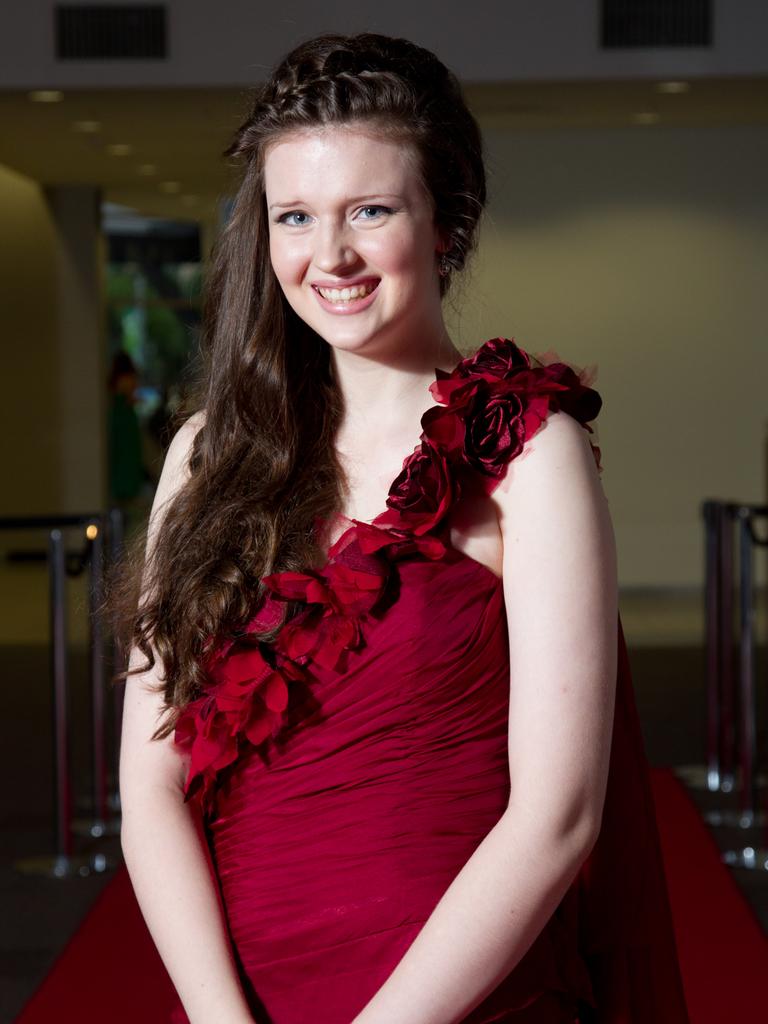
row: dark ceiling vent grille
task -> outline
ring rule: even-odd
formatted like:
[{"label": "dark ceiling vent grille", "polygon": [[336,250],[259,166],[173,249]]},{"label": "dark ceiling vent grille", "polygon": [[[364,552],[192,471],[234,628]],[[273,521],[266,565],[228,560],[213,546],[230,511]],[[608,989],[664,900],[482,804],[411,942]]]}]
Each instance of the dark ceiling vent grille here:
[{"label": "dark ceiling vent grille", "polygon": [[602,0],[601,23],[601,44],[603,48],[614,48],[707,47],[712,45],[712,0]]},{"label": "dark ceiling vent grille", "polygon": [[56,57],[63,60],[162,59],[166,57],[166,10],[164,5],[137,5],[115,6],[83,5],[55,5],[55,33]]}]

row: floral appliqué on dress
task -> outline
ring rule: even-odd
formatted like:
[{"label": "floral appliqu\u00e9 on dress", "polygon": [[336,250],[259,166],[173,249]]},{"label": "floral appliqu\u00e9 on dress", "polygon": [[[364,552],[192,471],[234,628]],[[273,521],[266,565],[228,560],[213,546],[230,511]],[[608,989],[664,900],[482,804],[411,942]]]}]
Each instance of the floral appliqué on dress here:
[{"label": "floral appliqu\u00e9 on dress", "polygon": [[[304,573],[278,572],[263,578],[267,593],[258,612],[241,633],[212,648],[206,665],[209,684],[202,695],[183,707],[175,729],[175,743],[191,756],[184,801],[197,800],[206,814],[214,810],[216,786],[223,770],[279,733],[292,686],[296,681],[311,682],[311,663],[330,669],[342,667],[347,656],[365,644],[366,621],[384,607],[401,558],[441,559],[448,551],[447,512],[465,488],[478,486],[488,495],[499,481],[509,461],[516,457],[553,409],[561,409],[575,418],[588,432],[603,403],[600,394],[589,386],[595,374],[563,362],[554,352],[533,358],[510,339],[497,338],[488,341],[450,372],[438,369],[429,390],[437,403],[422,415],[420,440],[389,489],[385,510],[370,523],[355,520],[330,548],[324,567]],[[255,634],[280,622],[285,601],[299,602],[299,611],[284,624],[271,644],[259,640]],[[598,472],[602,472],[600,447],[590,442]]]}]

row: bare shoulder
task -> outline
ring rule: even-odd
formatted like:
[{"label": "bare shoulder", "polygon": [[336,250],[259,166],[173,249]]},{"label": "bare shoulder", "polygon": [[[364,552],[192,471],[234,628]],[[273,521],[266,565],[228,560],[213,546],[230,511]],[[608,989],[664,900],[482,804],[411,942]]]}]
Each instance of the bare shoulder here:
[{"label": "bare shoulder", "polygon": [[206,413],[204,409],[191,415],[176,431],[167,450],[153,505],[153,512],[173,498],[189,477],[189,462],[195,437],[205,422]]},{"label": "bare shoulder", "polygon": [[544,601],[555,591],[562,596],[569,590],[571,600],[579,602],[579,593],[591,588],[615,596],[617,567],[616,543],[608,503],[590,445],[590,435],[580,423],[567,412],[552,411],[537,433],[527,441],[521,453],[508,464],[507,471],[491,495],[498,519],[502,548],[502,575],[510,609],[524,601],[536,590]]},{"label": "bare shoulder", "polygon": [[606,500],[586,429],[571,415],[561,410],[550,413],[539,431],[527,441],[521,453],[510,462],[502,479],[492,494],[500,525],[528,515],[534,507],[543,503],[549,504],[556,499],[568,499],[572,502],[587,501],[602,505]]},{"label": "bare shoulder", "polygon": [[166,455],[166,462],[171,462],[174,467],[178,468],[188,462],[195,437],[206,422],[206,410],[202,409],[192,414],[178,429],[173,436]]},{"label": "bare shoulder", "polygon": [[180,430],[188,430],[195,433],[206,423],[207,410],[203,408],[190,415],[189,417],[179,429]]}]

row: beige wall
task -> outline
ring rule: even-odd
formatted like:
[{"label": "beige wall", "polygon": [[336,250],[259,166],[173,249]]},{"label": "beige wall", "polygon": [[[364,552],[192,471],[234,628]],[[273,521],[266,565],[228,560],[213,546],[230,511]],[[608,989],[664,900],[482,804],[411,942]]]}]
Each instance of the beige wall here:
[{"label": "beige wall", "polygon": [[60,486],[57,431],[58,419],[55,230],[40,185],[0,165],[0,322],[2,326],[0,429],[2,460],[0,515],[47,513],[57,509]]},{"label": "beige wall", "polygon": [[0,310],[2,314],[2,396],[0,426],[2,430],[3,480],[0,490],[0,516],[88,512],[101,508],[105,500],[105,368],[100,247],[98,209],[94,208],[95,190],[87,186],[45,190],[36,183],[0,165]]},{"label": "beige wall", "polygon": [[59,362],[58,377],[59,413],[57,430],[60,474],[58,510],[65,513],[87,513],[104,508],[108,499],[106,434],[107,398],[107,371],[104,299],[104,275],[106,254],[101,235],[101,198],[99,190],[87,185],[69,185],[46,188],[46,198],[56,226],[55,260],[57,280],[56,300]]},{"label": "beige wall", "polygon": [[516,134],[485,124],[491,197],[475,268],[463,291],[463,314],[451,317],[455,340],[463,348],[502,334],[534,352],[555,349],[566,361],[581,365],[597,364],[603,408],[596,422],[604,469],[603,480],[616,528],[622,586],[692,586],[702,581],[702,529],[698,505],[705,496],[759,503],[766,500],[764,441],[768,424],[768,338],[766,330],[768,273],[768,126],[544,131]]}]

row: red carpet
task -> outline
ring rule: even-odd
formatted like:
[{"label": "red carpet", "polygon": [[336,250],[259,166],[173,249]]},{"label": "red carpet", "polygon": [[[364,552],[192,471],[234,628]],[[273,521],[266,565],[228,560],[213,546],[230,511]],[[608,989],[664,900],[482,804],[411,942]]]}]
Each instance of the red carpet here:
[{"label": "red carpet", "polygon": [[768,942],[755,915],[720,858],[719,850],[680,781],[667,769],[652,769],[652,779],[681,967],[692,1024],[727,1024],[768,1020]]},{"label": "red carpet", "polygon": [[[727,1024],[768,1019],[768,943],[757,920],[720,858],[717,847],[681,784],[668,768],[651,770],[683,976],[692,1024]],[[170,982],[140,915],[125,868],[121,868],[103,891],[43,983],[17,1019],[16,1024],[136,1024],[166,1024],[175,998]]]}]

